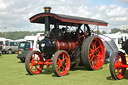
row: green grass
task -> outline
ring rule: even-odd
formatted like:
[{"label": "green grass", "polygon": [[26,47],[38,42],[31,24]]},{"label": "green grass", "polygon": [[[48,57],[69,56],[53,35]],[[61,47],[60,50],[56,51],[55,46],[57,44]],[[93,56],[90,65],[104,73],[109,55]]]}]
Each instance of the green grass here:
[{"label": "green grass", "polygon": [[28,74],[25,68],[25,64],[20,62],[20,60],[15,57],[18,55],[14,54],[2,54],[4,55],[0,56],[0,85],[128,85],[128,71],[124,79],[116,81],[112,79],[110,74],[108,64],[104,64],[103,67],[103,69],[95,71],[88,71],[83,68],[85,67],[76,66],[74,70],[69,71],[69,75],[62,77],[56,77],[52,71],[52,70],[51,66],[48,70],[50,70],[50,72],[46,72],[46,70],[48,69],[44,68],[45,71],[40,74],[36,75],[28,75]]}]

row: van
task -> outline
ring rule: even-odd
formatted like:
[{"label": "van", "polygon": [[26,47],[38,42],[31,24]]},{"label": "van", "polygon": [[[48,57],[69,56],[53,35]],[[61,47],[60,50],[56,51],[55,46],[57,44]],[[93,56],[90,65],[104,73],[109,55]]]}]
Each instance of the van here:
[{"label": "van", "polygon": [[33,51],[33,45],[32,41],[22,41],[24,42],[20,42],[18,46],[17,54],[17,58],[21,60],[21,62],[25,62],[25,59],[27,55],[30,51]]},{"label": "van", "polygon": [[25,38],[26,41],[25,42],[21,42],[18,47],[17,54],[17,58],[21,60],[21,62],[25,62],[26,57],[29,52],[35,50],[40,52],[39,47],[37,43],[38,40],[40,40],[44,39],[44,33],[37,33],[37,35],[35,36],[25,36],[24,40]]},{"label": "van", "polygon": [[122,40],[125,41],[128,39],[128,34],[126,33],[116,32],[118,33],[110,34],[103,34],[113,39],[116,44],[117,47],[119,51],[124,52],[125,52],[122,48]]},{"label": "van", "polygon": [[2,47],[2,45],[0,45],[0,56],[2,56],[2,51],[1,53]]},{"label": "van", "polygon": [[44,33],[37,33],[34,40],[33,47],[34,52],[35,51],[39,51],[40,53],[39,46],[37,43],[39,41],[40,41],[45,38]]},{"label": "van", "polygon": [[2,46],[2,50],[0,51],[11,54],[17,52],[18,45],[16,41],[9,39],[4,38],[0,38],[0,45]]}]

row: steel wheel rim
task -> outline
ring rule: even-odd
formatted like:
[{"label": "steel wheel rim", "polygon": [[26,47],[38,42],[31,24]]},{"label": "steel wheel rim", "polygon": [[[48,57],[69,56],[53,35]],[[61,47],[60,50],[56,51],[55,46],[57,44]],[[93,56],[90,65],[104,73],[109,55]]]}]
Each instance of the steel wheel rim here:
[{"label": "steel wheel rim", "polygon": [[62,76],[66,75],[68,72],[70,68],[70,60],[68,55],[66,54],[68,53],[62,52],[58,54],[56,62],[56,68],[58,73]]},{"label": "steel wheel rim", "polygon": [[114,64],[114,72],[116,76],[118,79],[122,79],[124,77],[126,70],[126,68],[121,66],[123,65],[121,64],[125,64],[126,61],[124,57],[126,56],[121,56],[121,53],[120,53],[116,56]]},{"label": "steel wheel rim", "polygon": [[29,67],[31,71],[33,74],[37,74],[41,72],[43,68],[43,64],[39,64],[39,62],[43,62],[43,58],[39,55],[41,54],[37,52],[33,52],[35,53],[32,53],[30,58],[29,61]]},{"label": "steel wheel rim", "polygon": [[94,70],[95,69],[96,70],[101,68],[103,64],[104,60],[104,46],[102,42],[99,38],[95,38],[91,41],[89,49],[89,61],[90,63]]}]

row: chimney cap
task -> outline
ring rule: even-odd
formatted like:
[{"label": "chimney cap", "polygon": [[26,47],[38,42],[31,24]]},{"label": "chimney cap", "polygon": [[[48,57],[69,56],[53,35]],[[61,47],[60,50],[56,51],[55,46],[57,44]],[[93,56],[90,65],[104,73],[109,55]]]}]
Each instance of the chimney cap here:
[{"label": "chimney cap", "polygon": [[45,11],[50,11],[51,9],[51,7],[47,7],[49,6],[45,7],[44,8]]}]

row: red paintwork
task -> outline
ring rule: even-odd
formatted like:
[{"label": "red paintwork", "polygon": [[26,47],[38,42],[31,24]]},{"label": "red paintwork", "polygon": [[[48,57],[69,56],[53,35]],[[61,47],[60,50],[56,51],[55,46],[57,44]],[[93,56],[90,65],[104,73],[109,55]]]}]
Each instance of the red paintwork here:
[{"label": "red paintwork", "polygon": [[[48,68],[52,63],[52,59],[45,59],[44,61],[40,53],[39,55],[39,52],[34,52],[31,56],[32,60],[30,61],[29,66],[30,69],[33,74],[37,74],[40,73],[43,68],[43,67],[45,64]],[[36,58],[35,56],[36,54]]]},{"label": "red paintwork", "polygon": [[[90,44],[89,53],[89,60],[93,68],[93,69],[97,70],[101,68],[104,62],[104,56],[105,58],[104,54],[105,56],[104,50],[104,46],[102,42],[99,38],[97,38],[97,37],[93,39]],[[96,53],[96,54],[95,55],[95,53]]]},{"label": "red paintwork", "polygon": [[[34,16],[31,18],[30,17],[30,22],[34,22],[34,20],[35,20],[42,17],[48,16],[53,17],[63,22],[75,23],[82,24],[89,24],[96,25],[107,26],[109,24],[105,23],[99,22],[92,21],[94,20],[88,21],[75,19],[66,18],[60,17],[56,14],[50,13],[40,13],[42,14],[38,14]],[[38,23],[37,21],[36,23]]]},{"label": "red paintwork", "polygon": [[37,74],[41,72],[43,68],[43,64],[38,63],[40,62],[43,62],[43,59],[40,53],[38,52],[33,52],[35,53],[31,54],[31,58],[29,58],[33,60],[29,60],[29,67],[31,71],[33,74]]},{"label": "red paintwork", "polygon": [[119,53],[116,57],[117,60],[116,60],[114,64],[114,68],[115,74],[118,79],[120,79],[124,78],[126,71],[126,67],[128,67],[128,65],[126,63],[126,59],[124,55],[125,54]]},{"label": "red paintwork", "polygon": [[[43,57],[39,55],[41,54],[38,54],[39,52],[38,53],[36,52],[31,55],[32,60],[30,61],[29,66],[30,69],[33,74],[37,74],[40,73],[43,68],[43,67],[45,64],[48,68],[52,63],[52,59],[48,59],[42,60],[44,59],[40,57]],[[59,74],[62,76],[66,75],[70,68],[70,60],[68,54],[64,52],[62,52],[58,54],[58,57],[56,63],[57,67],[56,68]],[[62,64],[64,61],[65,64],[64,65]],[[35,57],[35,55],[38,55],[38,56]],[[61,58],[60,56],[61,54]]]},{"label": "red paintwork", "polygon": [[61,50],[72,51],[75,49],[78,43],[75,41],[61,41],[57,40],[57,50]]},{"label": "red paintwork", "polygon": [[47,67],[51,65],[52,63],[52,59],[45,59],[45,61],[43,62],[37,62],[37,64],[40,64],[48,66]]},{"label": "red paintwork", "polygon": [[[70,60],[68,54],[63,51],[59,53],[57,57],[56,63],[56,67],[57,71],[61,76],[65,76],[68,72],[70,68]],[[62,64],[65,63],[65,65]]]},{"label": "red paintwork", "polygon": [[82,45],[83,41],[85,40],[85,36],[88,34],[85,33],[81,35],[79,33],[78,38],[78,39],[81,45]]},{"label": "red paintwork", "polygon": [[61,21],[65,22],[69,22],[73,23],[71,22],[82,24],[80,23],[85,24],[89,24],[96,25],[107,26],[107,24],[103,23],[94,22],[84,21],[72,19],[61,18]]},{"label": "red paintwork", "polygon": [[128,65],[127,64],[123,64],[120,66],[128,68]]},{"label": "red paintwork", "polygon": [[33,48],[30,48],[30,51],[33,51]]},{"label": "red paintwork", "polygon": [[52,64],[52,59],[44,59],[46,60],[42,63],[48,67]]}]

